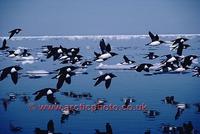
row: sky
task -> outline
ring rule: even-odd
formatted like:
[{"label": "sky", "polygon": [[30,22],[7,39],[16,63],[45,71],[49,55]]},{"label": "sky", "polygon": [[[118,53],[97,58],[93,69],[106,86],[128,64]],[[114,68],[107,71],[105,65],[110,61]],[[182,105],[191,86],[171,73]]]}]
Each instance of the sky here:
[{"label": "sky", "polygon": [[0,0],[0,36],[7,36],[9,31],[15,28],[20,28],[24,30],[20,35],[26,36],[37,35],[100,35],[133,34],[146,34],[150,31],[160,34],[182,34],[180,33],[190,34],[194,33],[196,34],[200,33],[199,25],[200,25],[200,0]]}]

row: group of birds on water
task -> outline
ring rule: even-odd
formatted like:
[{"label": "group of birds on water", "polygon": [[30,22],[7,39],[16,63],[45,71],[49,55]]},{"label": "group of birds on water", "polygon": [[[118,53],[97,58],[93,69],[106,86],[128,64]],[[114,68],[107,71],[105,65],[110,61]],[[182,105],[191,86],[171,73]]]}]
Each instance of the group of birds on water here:
[{"label": "group of birds on water", "polygon": [[[47,101],[51,104],[60,104],[54,94],[58,92],[67,97],[81,99],[85,98],[90,100],[93,96],[89,93],[76,93],[72,91],[68,92],[61,92],[60,88],[61,89],[64,83],[71,84],[71,78],[79,73],[83,74],[87,74],[87,72],[76,71],[79,70],[84,69],[93,64],[93,62],[103,62],[119,54],[113,52],[110,43],[105,43],[104,39],[101,39],[99,44],[101,52],[94,52],[94,56],[95,56],[93,60],[87,60],[83,61],[83,56],[79,54],[81,48],[66,48],[61,45],[56,47],[52,45],[42,46],[43,50],[42,52],[46,57],[48,59],[52,57],[54,61],[60,61],[61,64],[66,64],[68,65],[46,73],[57,74],[51,79],[57,79],[56,88],[44,88],[36,91],[31,95],[35,96],[34,100],[37,101],[46,96]],[[154,64],[148,63],[142,63],[136,65],[136,61],[129,59],[125,54],[123,57],[124,61],[117,65],[121,66],[132,65],[127,69],[134,70],[138,72],[150,72],[153,70],[153,75],[164,73],[175,72],[182,73],[189,69],[193,69],[193,76],[200,76],[200,66],[191,66],[196,63],[193,61],[200,56],[195,55],[191,55],[183,56],[183,50],[191,46],[185,43],[188,39],[183,37],[179,37],[171,41],[170,42],[171,43],[170,50],[176,50],[176,55],[167,54],[161,57],[167,57],[160,62],[158,67],[154,68]],[[192,123],[188,122],[183,124],[183,126],[175,126],[168,124],[162,124],[161,128],[163,133],[170,134],[191,134],[197,132],[193,127]],[[14,65],[1,69],[0,81],[4,80],[9,74],[14,84],[17,84],[20,73],[18,72],[23,69],[20,65]],[[184,110],[189,108],[191,105],[184,103],[180,103],[175,100],[174,96],[167,96],[161,101],[166,104],[175,105],[177,110],[175,117],[175,121],[183,114]],[[8,57],[27,57],[31,56],[27,49],[19,50],[9,50],[6,39],[4,39],[3,44],[0,50],[6,53],[8,53]],[[20,99],[27,104],[30,101],[31,97],[25,94],[18,94],[11,92],[13,93],[9,93],[8,98],[1,99],[5,110],[6,111],[9,103],[15,101],[20,95]],[[112,73],[105,73],[93,79],[95,82],[94,86],[96,86],[103,82],[105,83],[105,87],[107,90],[110,86],[113,78],[118,77]],[[164,43],[170,43],[166,41],[160,40],[159,36],[149,32],[149,37],[151,38],[151,42],[150,42],[144,46],[150,46],[152,47],[160,45]],[[35,128],[35,133],[38,134],[57,133],[54,130],[54,125],[53,120],[49,120],[47,127],[47,131],[39,128]],[[66,109],[62,111],[61,122],[62,124],[71,115],[80,113],[81,112],[74,109]],[[146,109],[144,112],[145,116],[149,118],[154,118],[160,114],[160,112],[156,110]],[[96,134],[112,134],[112,128],[110,123],[106,123],[106,131],[101,131],[97,129],[95,131]],[[147,55],[146,53],[144,58],[149,60],[153,60],[160,57],[153,52],[149,52]],[[136,100],[133,98],[129,97],[127,98],[123,98],[124,106],[127,107]],[[12,132],[21,132],[23,128],[15,126],[10,122],[10,128]],[[103,98],[98,98],[95,102],[97,109],[99,105],[104,105],[107,101]],[[16,29],[9,31],[10,35],[8,39],[9,40],[15,35],[22,31],[21,29]],[[193,105],[197,107],[197,112],[200,113],[200,102]],[[143,133],[148,134],[151,134],[150,128]]]}]

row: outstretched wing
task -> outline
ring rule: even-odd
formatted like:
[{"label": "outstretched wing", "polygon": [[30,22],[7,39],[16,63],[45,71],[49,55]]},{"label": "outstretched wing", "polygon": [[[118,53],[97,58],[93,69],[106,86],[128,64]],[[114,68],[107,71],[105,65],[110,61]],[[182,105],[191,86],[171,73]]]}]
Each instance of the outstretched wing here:
[{"label": "outstretched wing", "polygon": [[111,79],[109,79],[105,81],[105,85],[107,89],[108,89],[111,83]]},{"label": "outstretched wing", "polygon": [[53,120],[49,120],[47,127],[48,131],[52,133],[54,133],[54,124]]},{"label": "outstretched wing", "polygon": [[8,74],[8,70],[6,69],[5,68],[2,72],[1,76],[0,77],[0,81],[6,78]]},{"label": "outstretched wing", "polygon": [[18,78],[18,73],[17,72],[13,72],[12,74],[11,72],[11,78],[14,84],[17,84]]},{"label": "outstretched wing", "polygon": [[67,78],[65,80],[66,83],[71,84],[71,76]]},{"label": "outstretched wing", "polygon": [[159,36],[156,34],[155,38],[154,38],[157,42],[159,40]]},{"label": "outstretched wing", "polygon": [[106,47],[106,51],[109,52],[111,51],[111,45],[108,43]]},{"label": "outstretched wing", "polygon": [[3,41],[2,47],[6,47],[7,42],[5,38]]},{"label": "outstretched wing", "polygon": [[129,60],[126,56],[125,54],[123,57],[126,63],[129,63]]},{"label": "outstretched wing", "polygon": [[45,95],[44,92],[38,92],[37,95],[36,95],[34,100],[36,101],[40,99]]},{"label": "outstretched wing", "polygon": [[149,30],[149,35],[153,43],[155,37],[154,36]]},{"label": "outstretched wing", "polygon": [[159,39],[159,37],[156,33],[156,36],[152,35],[154,34],[149,31],[149,35],[152,41],[152,42],[160,40]]},{"label": "outstretched wing", "polygon": [[60,57],[60,54],[59,53],[55,53],[53,56],[53,60],[55,61],[56,60]]},{"label": "outstretched wing", "polygon": [[15,32],[11,31],[9,32],[10,34],[9,39],[10,39],[14,36]]},{"label": "outstretched wing", "polygon": [[65,74],[61,74],[59,78],[58,79],[57,85],[57,89],[60,89],[62,86],[65,80],[65,76],[67,76]]},{"label": "outstretched wing", "polygon": [[144,66],[143,64],[142,64],[138,66],[136,70],[137,72],[141,72],[143,70]]},{"label": "outstretched wing", "polygon": [[57,101],[53,94],[49,94],[48,96],[47,94],[47,101],[52,104],[57,104]]},{"label": "outstretched wing", "polygon": [[98,77],[94,80],[97,80],[94,86],[96,86],[102,82],[102,77]]},{"label": "outstretched wing", "polygon": [[103,54],[104,53],[106,52],[106,45],[104,40],[102,39],[100,42],[100,48]]},{"label": "outstretched wing", "polygon": [[181,45],[179,45],[177,49],[177,55],[181,56],[183,51],[183,46]]}]

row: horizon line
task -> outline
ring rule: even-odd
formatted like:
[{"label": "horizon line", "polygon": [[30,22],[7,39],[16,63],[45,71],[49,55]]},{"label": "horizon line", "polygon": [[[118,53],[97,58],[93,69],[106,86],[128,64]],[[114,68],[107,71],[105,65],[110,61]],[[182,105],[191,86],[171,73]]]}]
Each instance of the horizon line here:
[{"label": "horizon line", "polygon": [[[42,40],[49,39],[67,39],[71,40],[82,39],[99,39],[104,38],[121,40],[125,39],[138,38],[145,38],[150,36],[147,34],[126,34],[128,35],[124,34],[115,34],[117,35],[113,34],[108,35],[104,34],[106,35],[41,35],[25,36],[16,36],[11,38],[11,40],[15,40],[30,39],[38,39]],[[177,36],[183,37],[181,36],[189,37],[196,36],[200,36],[200,34],[159,34],[159,37],[172,37],[176,36],[179,37]],[[4,37],[0,37],[0,39],[7,39],[10,37],[6,36],[2,36]]]}]

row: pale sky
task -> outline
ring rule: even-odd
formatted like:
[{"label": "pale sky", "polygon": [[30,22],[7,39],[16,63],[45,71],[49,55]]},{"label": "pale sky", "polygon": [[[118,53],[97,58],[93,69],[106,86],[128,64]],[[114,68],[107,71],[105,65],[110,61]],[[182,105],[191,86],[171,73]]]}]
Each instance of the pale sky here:
[{"label": "pale sky", "polygon": [[8,36],[7,32],[10,30],[18,27],[23,29],[23,31],[20,35],[28,36],[33,35],[78,35],[121,34],[147,34],[149,30],[160,34],[185,33],[200,33],[200,1],[198,0],[0,0],[0,36]]}]

